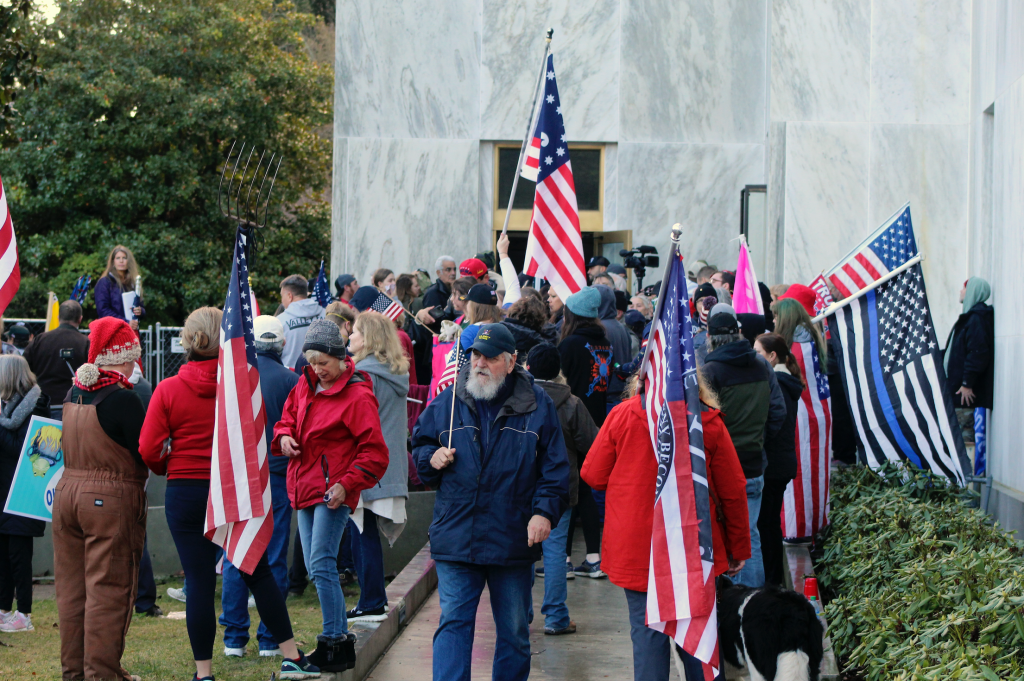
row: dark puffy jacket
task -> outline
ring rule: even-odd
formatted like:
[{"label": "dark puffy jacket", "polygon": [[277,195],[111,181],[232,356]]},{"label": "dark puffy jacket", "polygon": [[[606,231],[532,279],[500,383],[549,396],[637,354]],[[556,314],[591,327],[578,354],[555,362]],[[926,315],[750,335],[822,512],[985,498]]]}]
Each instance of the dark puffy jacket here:
[{"label": "dark puffy jacket", "polygon": [[613,351],[602,327],[580,327],[576,332],[563,340],[558,347],[563,372],[572,393],[581,399],[597,425],[602,425],[607,414],[607,401],[613,361]]},{"label": "dark puffy jacket", "polygon": [[502,323],[510,332],[515,340],[518,363],[521,365],[525,362],[529,351],[536,345],[547,340],[541,334],[516,319],[510,317],[505,319]]},{"label": "dark puffy jacket", "polygon": [[[17,396],[8,401],[0,414],[0,498],[5,502],[9,494],[32,414],[50,418],[49,399],[39,386],[35,386],[24,396]],[[0,534],[40,537],[44,535],[45,521],[0,512]]]},{"label": "dark puffy jacket", "polygon": [[[272,352],[258,352],[257,357],[261,394],[264,402],[267,420],[265,430],[268,445],[272,442],[274,427],[281,418],[285,403],[291,391],[299,380],[299,374],[284,367],[279,354]],[[288,457],[270,456],[270,473],[284,476],[288,472]]]},{"label": "dark puffy jacket", "polygon": [[786,417],[778,431],[766,437],[764,446],[768,462],[764,472],[765,479],[790,481],[796,476],[797,467],[795,441],[795,431],[799,399],[804,389],[800,380],[789,373],[782,364],[775,368],[775,375],[786,405]]},{"label": "dark puffy jacket", "polygon": [[557,411],[570,466],[569,506],[574,507],[578,504],[579,471],[592,444],[598,433],[598,428],[581,400],[573,395],[566,384],[537,380],[536,385],[540,386],[554,402]]},{"label": "dark puffy jacket", "polygon": [[[705,377],[718,396],[724,421],[746,476],[752,478],[760,476],[763,471],[762,451],[768,422],[771,394],[770,376],[771,370],[766,363],[761,362],[749,343],[744,338],[718,348],[708,354],[702,369]],[[776,432],[780,424],[776,422],[770,430]]]},{"label": "dark puffy jacket", "polygon": [[956,393],[963,385],[974,391],[976,398],[971,407],[981,407],[991,409],[993,405],[994,361],[994,312],[993,307],[984,303],[977,303],[966,313],[960,315],[951,332],[947,342],[950,352],[947,374],[947,385],[955,407],[965,407]]},{"label": "dark puffy jacket", "polygon": [[[517,366],[508,380],[513,382],[492,423],[482,423],[474,400],[465,389],[469,365],[460,373],[455,394],[450,386],[434,399],[419,418],[412,438],[414,462],[422,482],[437,490],[430,536],[432,558],[476,564],[513,566],[532,564],[541,557],[541,545],[528,546],[528,523],[533,515],[542,515],[556,525],[569,502],[569,465],[555,404],[525,370]],[[452,400],[456,400],[451,445],[455,450],[454,462],[438,472],[429,462],[437,448],[448,446]]]},{"label": "dark puffy jacket", "polygon": [[[98,317],[116,317],[125,320],[125,313],[122,295],[122,290],[119,283],[111,273],[102,278],[95,285],[94,295]],[[137,306],[143,307],[142,317],[146,314],[141,302],[136,298]]]}]

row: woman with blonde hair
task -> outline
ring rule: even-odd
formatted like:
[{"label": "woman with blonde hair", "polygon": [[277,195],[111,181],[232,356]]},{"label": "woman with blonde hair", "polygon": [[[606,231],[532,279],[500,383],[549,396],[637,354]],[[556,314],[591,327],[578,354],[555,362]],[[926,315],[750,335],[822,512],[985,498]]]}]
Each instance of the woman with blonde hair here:
[{"label": "woman with blonde hair", "polygon": [[[601,569],[612,583],[625,589],[632,642],[635,678],[669,681],[673,641],[670,637],[645,625],[653,517],[653,500],[658,474],[658,464],[652,447],[639,376],[633,375],[625,399],[609,413],[586,457],[580,475],[593,489],[606,491],[606,508]],[[717,398],[698,371],[704,450],[709,491],[713,547],[714,575],[738,573],[751,555],[745,476],[718,407]],[[688,679],[701,670],[699,660],[683,654]]]},{"label": "woman with blonde hair", "polygon": [[139,325],[138,318],[145,314],[140,298],[135,295],[129,309],[125,308],[125,294],[134,294],[139,276],[139,270],[132,252],[125,246],[117,245],[108,254],[106,267],[95,287],[95,301],[99,317],[116,317],[128,321],[133,330],[138,330]]},{"label": "woman with blonde hair", "polygon": [[[212,657],[217,628],[215,605],[217,546],[205,537],[207,505],[210,493],[211,461],[215,423],[219,338],[222,313],[218,308],[204,307],[191,312],[180,334],[187,361],[177,375],[161,381],[154,390],[139,441],[139,452],[146,465],[157,475],[166,475],[165,514],[185,575],[188,591],[186,606],[186,624],[199,681],[212,680]],[[251,575],[239,573],[253,595],[262,621],[266,624],[284,657],[280,678],[317,678],[320,672],[297,648],[284,598],[263,553]]]},{"label": "woman with blonde hair", "polygon": [[[32,562],[34,537],[43,537],[45,526],[43,521],[0,512],[0,632],[32,631]],[[0,398],[5,402],[0,415],[0,499],[7,499],[32,415],[49,417],[49,399],[37,384],[36,379],[24,357],[20,355],[1,355],[0,360]],[[50,466],[45,459],[39,458],[47,471]],[[17,594],[18,610],[12,609]]]},{"label": "woman with blonde hair", "polygon": [[378,485],[364,491],[350,521],[361,534],[353,539],[353,555],[361,591],[359,604],[347,613],[348,621],[382,621],[387,615],[382,546],[378,526],[392,545],[403,529],[406,521],[406,500],[408,496],[407,414],[406,399],[409,388],[409,360],[404,354],[394,325],[381,314],[367,311],[360,314],[349,339],[349,349],[359,371],[365,372],[371,377],[383,434],[388,452],[388,466]]}]

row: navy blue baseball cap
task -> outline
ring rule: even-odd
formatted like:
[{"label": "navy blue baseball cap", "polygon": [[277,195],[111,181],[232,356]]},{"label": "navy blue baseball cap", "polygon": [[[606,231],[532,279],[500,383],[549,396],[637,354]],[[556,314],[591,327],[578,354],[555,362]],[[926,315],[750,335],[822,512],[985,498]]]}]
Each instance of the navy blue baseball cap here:
[{"label": "navy blue baseball cap", "polygon": [[476,351],[489,358],[496,357],[505,352],[514,354],[516,350],[515,341],[510,331],[501,323],[493,323],[481,326],[470,349]]}]

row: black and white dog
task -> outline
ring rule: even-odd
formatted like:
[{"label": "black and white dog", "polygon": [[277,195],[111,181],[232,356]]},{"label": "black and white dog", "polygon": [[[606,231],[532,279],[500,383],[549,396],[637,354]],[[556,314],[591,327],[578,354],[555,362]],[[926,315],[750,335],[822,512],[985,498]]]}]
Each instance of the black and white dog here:
[{"label": "black and white dog", "polygon": [[753,589],[732,583],[727,577],[718,577],[718,600],[719,644],[725,661],[737,668],[749,667],[750,681],[817,681],[823,654],[823,629],[811,604],[801,594],[775,587]]}]

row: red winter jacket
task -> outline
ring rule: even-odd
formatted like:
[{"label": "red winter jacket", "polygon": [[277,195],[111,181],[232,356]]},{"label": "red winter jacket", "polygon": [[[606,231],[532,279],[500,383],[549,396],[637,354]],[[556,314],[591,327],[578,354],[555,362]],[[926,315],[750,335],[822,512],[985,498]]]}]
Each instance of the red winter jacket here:
[{"label": "red winter jacket", "polygon": [[[167,479],[210,479],[218,360],[214,359],[187,362],[176,375],[161,381],[154,390],[140,435],[139,450],[144,463],[157,475],[167,475]],[[161,458],[164,441],[171,439],[171,452]]]},{"label": "red winter jacket", "polygon": [[[613,583],[626,589],[647,592],[657,466],[653,451],[641,397],[637,396],[622,402],[609,413],[584,462],[580,476],[594,489],[606,491],[601,568]],[[736,560],[747,560],[751,555],[745,478],[730,437],[718,410],[702,411],[703,432],[710,487],[713,493],[711,508],[715,577],[727,571],[729,555]],[[716,519],[715,495],[722,504],[725,520],[724,528]]]},{"label": "red winter jacket", "polygon": [[[373,393],[371,379],[363,372],[356,372],[353,361],[346,360],[342,377],[329,389],[316,395],[318,380],[312,368],[304,367],[302,376],[287,398],[280,421],[275,427],[271,453],[282,456],[280,440],[285,435],[298,441],[301,454],[289,461],[287,477],[288,495],[294,509],[301,509],[323,502],[323,496],[329,487],[339,482],[346,491],[346,504],[354,511],[361,492],[378,483],[388,467],[389,454],[382,434],[377,401]],[[328,466],[330,484],[326,484],[323,463]]]}]

